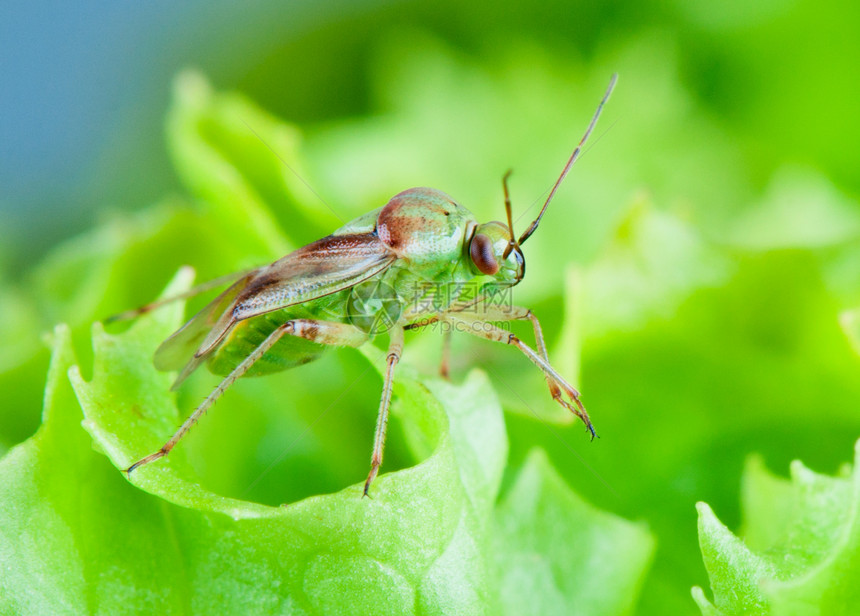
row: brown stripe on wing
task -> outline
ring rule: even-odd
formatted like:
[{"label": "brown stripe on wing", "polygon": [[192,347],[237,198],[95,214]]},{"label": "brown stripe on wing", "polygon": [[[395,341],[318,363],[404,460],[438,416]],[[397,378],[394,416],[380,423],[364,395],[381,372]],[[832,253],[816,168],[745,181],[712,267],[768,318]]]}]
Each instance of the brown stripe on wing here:
[{"label": "brown stripe on wing", "polygon": [[385,244],[373,233],[327,236],[295,251],[262,270],[245,288],[236,301],[232,316],[239,320],[328,295],[352,286],[386,269],[397,257],[393,250]]}]

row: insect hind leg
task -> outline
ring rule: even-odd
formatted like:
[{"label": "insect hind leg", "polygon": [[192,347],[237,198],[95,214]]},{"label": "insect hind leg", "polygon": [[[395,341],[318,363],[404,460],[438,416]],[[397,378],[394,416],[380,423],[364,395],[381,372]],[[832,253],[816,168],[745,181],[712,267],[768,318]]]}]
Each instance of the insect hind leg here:
[{"label": "insect hind leg", "polygon": [[341,346],[359,346],[367,340],[367,334],[355,327],[347,324],[309,319],[294,319],[281,325],[274,331],[224,378],[207,397],[183,423],[173,436],[157,451],[142,458],[127,468],[125,472],[129,477],[135,469],[166,456],[227,389],[242,376],[268,351],[285,335],[301,337],[321,344]]}]

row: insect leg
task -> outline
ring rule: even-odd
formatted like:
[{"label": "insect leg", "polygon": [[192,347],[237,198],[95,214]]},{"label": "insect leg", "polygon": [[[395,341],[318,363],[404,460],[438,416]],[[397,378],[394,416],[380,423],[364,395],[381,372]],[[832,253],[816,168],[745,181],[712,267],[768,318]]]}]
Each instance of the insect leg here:
[{"label": "insect leg", "polygon": [[[579,392],[566,381],[561,376],[550,364],[545,356],[545,345],[542,353],[537,352],[520,340],[517,336],[498,327],[489,322],[476,319],[463,318],[459,315],[448,314],[446,318],[462,324],[464,330],[478,337],[515,346],[521,350],[535,365],[543,371],[550,385],[550,390],[554,400],[572,412],[584,422],[593,439],[596,434],[587,412],[581,401]],[[542,342],[542,334],[537,324],[535,337]],[[573,404],[564,399],[563,394],[567,395]],[[530,318],[527,313],[518,318]],[[538,320],[534,317],[533,324]],[[539,350],[541,345],[539,341]]]},{"label": "insect leg", "polygon": [[157,451],[132,464],[125,472],[130,475],[133,470],[167,455],[179,441],[226,390],[238,379],[284,335],[292,335],[308,339],[322,344],[344,346],[359,346],[367,341],[367,334],[352,325],[306,319],[296,319],[284,323],[275,330],[228,375],[216,387],[185,421],[173,436]]},{"label": "insect leg", "polygon": [[289,322],[294,326],[288,333],[293,336],[300,337],[324,345],[358,347],[367,342],[369,338],[367,333],[351,324],[312,319],[295,319]]},{"label": "insect leg", "polygon": [[212,405],[228,387],[238,379],[284,335],[293,327],[293,322],[289,321],[280,326],[274,331],[228,375],[218,385],[184,422],[173,436],[157,451],[139,460],[126,469],[126,474],[130,476],[131,472],[137,468],[167,455],[177,443]]},{"label": "insect leg", "polygon": [[365,483],[363,492],[364,496],[368,496],[369,487],[377,475],[382,462],[388,419],[388,415],[392,391],[394,368],[398,362],[402,353],[404,340],[404,329],[400,326],[395,326],[389,332],[390,340],[387,358],[387,365],[377,421],[371,464],[371,469]]},{"label": "insect leg", "polygon": [[[537,349],[543,359],[549,364],[549,361],[541,326],[537,318],[530,310],[527,309],[527,317],[532,323]],[[559,400],[561,395],[561,385],[550,377],[548,374],[544,374],[553,399]],[[576,400],[579,407],[583,406],[577,397]]]},{"label": "insect leg", "polygon": [[176,295],[140,306],[140,307],[109,316],[104,321],[105,324],[121,321],[134,319],[155,309],[178,300],[190,298],[238,279],[256,271],[256,268],[233,273],[205,282],[199,284],[186,291]]},{"label": "insect leg", "polygon": [[[467,320],[471,322],[490,321],[505,321],[529,319],[532,323],[537,350],[541,357],[549,364],[549,361],[545,342],[539,321],[529,308],[517,306],[490,305],[480,306],[480,320],[474,317],[470,318],[467,313],[456,314],[458,319]],[[553,380],[549,375],[545,374],[548,386],[553,399],[558,399],[561,393],[560,385]]]},{"label": "insect leg", "polygon": [[450,329],[446,329],[443,334],[442,353],[440,365],[440,376],[446,380],[450,380],[449,366],[450,368],[451,343],[452,333]]}]

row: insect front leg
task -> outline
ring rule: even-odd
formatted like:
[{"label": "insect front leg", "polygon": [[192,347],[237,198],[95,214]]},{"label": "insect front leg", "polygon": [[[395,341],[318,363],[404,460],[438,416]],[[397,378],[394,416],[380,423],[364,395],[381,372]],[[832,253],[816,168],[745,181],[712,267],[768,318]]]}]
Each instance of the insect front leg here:
[{"label": "insect front leg", "polygon": [[[496,307],[490,306],[482,309],[481,319],[460,313],[450,313],[445,316],[446,319],[462,325],[461,329],[478,337],[515,346],[521,350],[544,373],[554,400],[572,412],[584,422],[593,439],[596,434],[587,412],[580,398],[580,393],[565,380],[551,365],[546,356],[546,348],[538,320],[528,309],[519,307]],[[501,321],[523,319],[527,318],[532,321],[535,332],[537,351],[528,346],[513,334],[487,321],[492,320]],[[565,399],[565,394],[574,404]]]},{"label": "insect front leg", "polygon": [[368,338],[367,334],[353,325],[308,319],[294,319],[281,325],[276,329],[219,383],[216,387],[185,421],[173,436],[157,451],[137,461],[125,470],[128,476],[137,468],[167,455],[199,419],[232,384],[249,370],[254,363],[259,359],[279,340],[286,334],[307,339],[321,344],[340,346],[361,346]]},{"label": "insect front leg", "polygon": [[382,462],[388,419],[389,409],[392,391],[394,369],[402,354],[404,339],[404,328],[398,325],[389,330],[390,342],[387,357],[387,365],[377,421],[371,464],[371,469],[365,483],[363,494],[367,497],[371,483],[376,477]]},{"label": "insect front leg", "polygon": [[[532,323],[537,351],[544,360],[549,363],[545,341],[539,321],[530,309],[519,306],[503,306],[490,304],[479,306],[480,318],[473,316],[477,313],[451,311],[457,314],[457,317],[475,323],[486,321],[494,322],[501,321],[523,320],[528,319]],[[545,377],[553,399],[558,400],[561,394],[561,386],[545,373]]]}]

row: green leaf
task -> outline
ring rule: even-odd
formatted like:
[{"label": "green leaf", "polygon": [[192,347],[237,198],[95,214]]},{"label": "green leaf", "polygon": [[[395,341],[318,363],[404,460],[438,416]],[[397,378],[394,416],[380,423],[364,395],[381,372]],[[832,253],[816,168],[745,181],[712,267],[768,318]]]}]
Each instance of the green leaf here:
[{"label": "green leaf", "polygon": [[[4,345],[0,360],[0,387],[4,393],[4,403],[0,409],[0,442],[15,444],[30,436],[37,428],[44,377],[49,355],[40,340],[40,330],[50,331],[54,323],[65,322],[70,326],[76,352],[87,364],[90,357],[89,330],[92,322],[152,300],[179,265],[192,264],[204,279],[213,278],[242,267],[258,264],[259,260],[250,262],[241,249],[238,232],[226,236],[211,217],[191,210],[187,205],[174,200],[157,205],[130,216],[112,216],[101,226],[55,247],[49,256],[27,274],[20,290],[9,288],[0,299]],[[195,299],[193,307],[199,307],[202,299]]]},{"label": "green leaf", "polygon": [[860,355],[860,308],[843,311],[840,315],[840,324],[855,351]]},{"label": "green leaf", "polygon": [[702,238],[701,234],[689,223],[674,215],[658,211],[649,200],[641,199],[633,203],[614,231],[600,258],[587,268],[582,286],[583,322],[588,325],[584,335],[597,339],[620,332],[642,330],[652,321],[671,318],[682,303],[700,289],[720,286],[728,279],[732,269],[728,259]]},{"label": "green leaf", "polygon": [[[580,495],[608,510],[647,520],[661,544],[643,593],[642,613],[683,614],[695,609],[686,589],[706,580],[693,530],[692,504],[705,499],[731,529],[740,525],[736,496],[742,460],[756,450],[776,469],[799,456],[816,468],[834,468],[860,432],[857,313],[843,309],[860,305],[860,257],[855,199],[857,117],[837,75],[850,72],[852,36],[830,36],[826,61],[794,44],[805,62],[773,62],[788,41],[832,26],[846,33],[853,22],[782,4],[777,12],[679,3],[682,27],[587,36],[575,49],[533,20],[541,41],[524,41],[481,25],[481,37],[466,36],[461,14],[445,43],[402,27],[387,32],[384,12],[368,12],[380,50],[367,49],[351,23],[282,47],[283,54],[332,42],[328,50],[361,45],[335,90],[361,93],[353,103],[331,94],[332,72],[317,70],[311,83],[275,75],[277,60],[242,84],[264,90],[272,107],[304,109],[303,117],[325,118],[345,110],[362,114],[310,132],[313,175],[306,173],[296,132],[238,96],[180,84],[168,127],[174,160],[198,208],[170,205],[162,224],[149,225],[150,214],[120,219],[55,252],[33,278],[23,274],[22,295],[0,297],[5,372],[0,373],[2,443],[5,449],[34,431],[48,353],[39,346],[36,331],[59,320],[69,323],[84,378],[90,378],[90,321],[152,299],[180,264],[193,264],[203,280],[276,257],[282,248],[322,236],[338,223],[277,156],[308,180],[344,220],[378,205],[403,188],[425,184],[446,190],[484,220],[503,218],[499,177],[509,166],[517,228],[529,221],[590,116],[611,71],[622,77],[595,135],[526,250],[528,272],[515,300],[540,315],[553,361],[582,392],[602,439],[587,445],[580,425],[549,427],[532,416],[562,418],[539,373],[512,349],[454,341],[454,379],[479,364],[491,375],[501,397],[508,414],[512,468],[520,468],[537,444]],[[242,500],[273,504],[340,490],[364,475],[380,382],[359,354],[345,351],[283,375],[240,381],[167,461],[133,480],[155,489],[164,463],[175,476],[175,499],[211,496],[210,506],[243,508]],[[69,530],[85,515],[101,524],[93,540],[74,536],[86,558],[58,550],[68,566],[32,565],[77,580],[79,590],[117,579],[110,559],[97,559],[86,579],[75,573],[103,539],[134,555],[119,531],[101,539],[112,520],[151,545],[177,545],[175,537],[143,532],[127,512],[169,516],[171,532],[196,537],[185,554],[164,550],[165,588],[183,584],[164,610],[191,611],[192,588],[211,575],[213,598],[240,591],[270,611],[308,611],[304,597],[283,605],[265,593],[289,575],[252,580],[240,570],[183,566],[241,557],[257,548],[235,540],[235,526],[220,513],[205,513],[209,530],[197,532],[201,511],[171,504],[126,482],[80,428],[80,408],[68,423],[97,468],[53,456],[49,470],[28,466],[36,484],[52,472],[69,485],[94,487],[66,506],[56,490],[38,492]],[[156,448],[213,383],[211,375],[196,374],[173,401],[156,375],[134,372],[149,361],[155,335],[130,363],[108,349],[116,338],[96,330],[104,376],[93,382],[89,429],[125,460]],[[748,504],[742,532],[752,556],[741,559],[723,587],[757,605],[755,577],[770,566],[768,552],[792,526],[792,483],[759,480],[745,483],[769,506]],[[405,420],[392,422],[386,473],[431,459],[443,439],[433,401],[407,386],[396,391]],[[787,560],[802,571],[838,527],[830,517],[817,529],[803,528],[810,547]],[[39,553],[35,541],[18,550],[25,523],[3,519],[15,557],[0,575],[31,564],[17,554]],[[159,407],[150,428],[142,417],[112,424],[112,405],[133,414],[130,394]],[[408,343],[405,362],[437,363],[438,341],[425,336],[426,345]],[[16,512],[36,525],[44,518],[30,486],[12,480],[27,506]],[[713,544],[737,548],[739,544],[711,517]],[[449,564],[470,553],[464,540],[439,564],[439,585]],[[158,584],[129,576],[130,583],[152,597],[165,597]],[[692,15],[714,37],[684,30],[683,20]],[[98,612],[96,599],[65,611]],[[783,166],[792,155],[814,171]],[[129,382],[114,374],[111,362],[127,367]],[[131,387],[127,393],[107,387],[108,377]],[[501,19],[529,28],[518,12]],[[43,585],[62,591],[65,583],[52,578]],[[237,547],[206,553],[207,544]],[[571,265],[581,272],[579,281],[567,277]],[[65,531],[43,524],[51,538]],[[94,514],[89,500],[107,504]],[[351,571],[351,555],[338,563]]]},{"label": "green leaf", "polygon": [[[206,515],[225,514],[235,542],[260,554],[241,563],[242,571],[253,570],[260,579],[283,579],[285,585],[276,593],[284,599],[299,596],[300,588],[311,589],[318,594],[308,597],[309,605],[324,612],[333,595],[340,602],[348,601],[357,614],[376,607],[386,612],[399,613],[417,601],[448,601],[462,609],[457,596],[477,597],[484,602],[490,593],[486,575],[466,575],[466,570],[479,573],[487,568],[480,546],[504,461],[504,439],[498,407],[492,410],[493,397],[484,380],[476,375],[469,379],[461,396],[482,401],[471,408],[461,406],[452,416],[452,431],[449,437],[442,407],[416,382],[399,380],[397,406],[428,414],[433,420],[422,419],[423,438],[437,444],[432,455],[417,467],[380,477],[373,487],[373,500],[362,499],[360,484],[332,495],[316,497],[285,507],[269,507],[218,496],[196,484],[181,445],[166,459],[136,471],[132,481],[148,492]],[[154,449],[168,436],[178,416],[169,392],[169,377],[156,373],[147,360],[154,346],[177,322],[175,310],[172,319],[164,315],[141,320],[132,330],[116,338],[95,330],[96,360],[93,381],[85,382],[76,374],[73,380],[86,416],[85,426],[119,469],[143,454],[138,443],[150,443]],[[490,479],[483,493],[461,477],[471,475],[472,461],[490,462],[490,469],[478,466],[474,469]],[[436,581],[434,563],[452,549],[460,555],[444,568],[445,582]],[[237,610],[244,599],[240,593],[229,599]],[[338,579],[337,594],[328,585]],[[220,575],[237,575],[238,567]],[[460,584],[453,583],[452,575],[463,578]],[[184,540],[195,541],[193,531]],[[267,562],[277,554],[277,563]]]},{"label": "green leaf", "polygon": [[860,216],[856,202],[846,197],[827,179],[809,170],[790,167],[777,171],[761,203],[751,209],[738,219],[730,240],[738,245],[750,248],[764,249],[805,247],[818,248],[833,246],[855,241],[860,237]]},{"label": "green leaf", "polygon": [[663,209],[670,206],[696,213],[695,219],[721,222],[745,203],[750,191],[747,173],[729,136],[700,109],[679,75],[679,55],[673,43],[655,32],[623,39],[612,49],[599,49],[587,63],[567,49],[509,38],[486,55],[466,54],[425,32],[400,29],[381,39],[372,69],[376,113],[371,117],[337,123],[309,136],[307,150],[315,174],[338,201],[362,209],[381,204],[399,190],[416,185],[433,186],[449,193],[483,221],[504,218],[500,179],[506,168],[515,169],[510,182],[516,228],[527,226],[586,127],[613,71],[621,73],[619,83],[584,155],[561,188],[539,231],[524,250],[530,273],[518,291],[523,297],[546,299],[562,287],[564,263],[585,261],[596,256],[619,216],[640,190]]},{"label": "green leaf", "polygon": [[808,614],[855,614],[860,608],[860,587],[856,584],[860,571],[860,470],[860,441],[855,449],[855,469],[834,477],[816,474],[798,462],[792,463],[790,482],[771,475],[756,457],[749,462],[744,475],[743,498],[745,541],[733,536],[704,503],[699,504],[699,530],[701,547],[714,595],[713,605],[699,588],[693,589],[694,598],[704,614],[752,614],[775,615]]},{"label": "green leaf", "polygon": [[[372,67],[376,85],[372,116],[338,122],[310,135],[307,148],[315,173],[339,201],[361,208],[379,204],[401,188],[424,184],[445,190],[482,220],[503,219],[499,177],[510,166],[515,225],[527,224],[587,122],[611,72],[620,73],[618,85],[584,155],[561,188],[535,236],[524,247],[528,275],[514,290],[515,303],[531,308],[541,320],[552,360],[565,363],[564,376],[574,380],[578,345],[582,348],[580,388],[601,440],[585,445],[580,425],[561,426],[558,414],[542,380],[518,354],[454,339],[453,375],[464,366],[481,365],[491,376],[508,414],[512,464],[519,465],[537,444],[578,492],[605,509],[647,520],[661,544],[643,594],[642,613],[679,614],[695,609],[685,589],[706,579],[690,518],[694,503],[706,499],[729,522],[738,517],[736,491],[744,458],[755,450],[779,465],[799,456],[824,467],[840,461],[839,451],[860,433],[858,362],[836,320],[841,310],[860,303],[860,275],[856,207],[843,180],[784,166],[785,149],[763,153],[761,141],[749,137],[761,122],[775,126],[772,118],[750,116],[730,86],[723,93],[736,117],[749,118],[747,129],[732,133],[716,108],[702,106],[711,85],[721,81],[709,69],[691,78],[685,46],[663,32],[643,31],[579,54],[514,39],[470,44],[468,52],[423,33],[401,29],[383,40]],[[425,347],[407,349],[436,361],[438,343],[429,339]],[[570,285],[566,275],[571,265],[581,271],[580,284]],[[530,329],[513,325],[514,332],[530,341]],[[850,147],[835,154],[845,166]],[[567,317],[576,310],[580,326]]]},{"label": "green leaf", "polygon": [[[506,559],[493,552],[499,544],[493,510],[507,454],[500,407],[484,375],[474,371],[461,386],[433,379],[425,387],[407,376],[398,379],[393,415],[403,423],[410,442],[423,444],[427,457],[414,467],[380,476],[373,487],[373,499],[362,499],[360,483],[333,494],[309,498],[283,507],[272,507],[220,496],[197,484],[182,442],[166,459],[137,470],[130,484],[119,470],[141,454],[141,444],[156,447],[178,420],[168,375],[158,374],[147,360],[155,344],[180,322],[179,304],[143,318],[122,335],[107,335],[98,324],[94,328],[95,362],[92,381],[84,381],[75,365],[68,328],[58,327],[46,396],[44,424],[37,435],[0,460],[0,563],[5,573],[0,582],[0,613],[130,613],[160,611],[171,613],[246,613],[249,604],[262,613],[426,614],[433,613],[494,614],[507,599],[498,584],[495,567]],[[526,471],[496,517],[511,542],[501,541],[507,551],[544,552],[555,541],[550,560],[568,574],[573,572],[565,557],[576,554],[579,568],[623,546],[631,560],[619,567],[610,559],[598,573],[630,590],[619,604],[603,601],[604,613],[623,613],[635,599],[636,579],[647,567],[650,540],[642,530],[580,505],[543,461]],[[552,597],[570,606],[586,594],[580,584],[562,585]],[[182,272],[167,293],[175,293],[190,284],[189,271]],[[523,532],[520,522],[545,529],[538,537]],[[523,520],[512,504],[527,507],[537,517]],[[506,592],[517,586],[509,579]]]},{"label": "green leaf", "polygon": [[260,239],[245,248],[265,261],[284,254],[288,247],[280,229],[288,230],[295,246],[304,244],[330,232],[347,221],[322,202],[305,178],[307,174],[298,153],[299,133],[296,128],[274,118],[240,95],[229,93],[214,93],[202,75],[187,71],[176,78],[174,102],[168,117],[168,136],[175,167],[191,192],[204,201],[226,232]]},{"label": "green leaf", "polygon": [[68,327],[59,326],[54,333],[53,352],[45,395],[44,423],[36,435],[10,451],[0,462],[0,579],[0,613],[35,614],[125,613],[168,608],[180,612],[184,603],[183,565],[170,538],[172,532],[162,506],[130,487],[92,450],[90,440],[80,425],[81,413],[66,374],[74,360]]},{"label": "green leaf", "polygon": [[37,306],[30,296],[19,288],[7,283],[0,278],[0,339],[3,343],[0,347],[0,389],[3,393],[3,402],[0,406],[0,456],[8,448],[33,434],[38,426],[38,401],[44,388],[44,375],[47,368],[48,354],[40,339],[41,330]]},{"label": "green leaf", "polygon": [[603,615],[632,613],[654,550],[654,539],[643,523],[635,524],[598,510],[574,494],[550,464],[544,452],[535,449],[528,457],[514,484],[496,510],[497,531],[495,536],[496,556],[504,615]]}]

